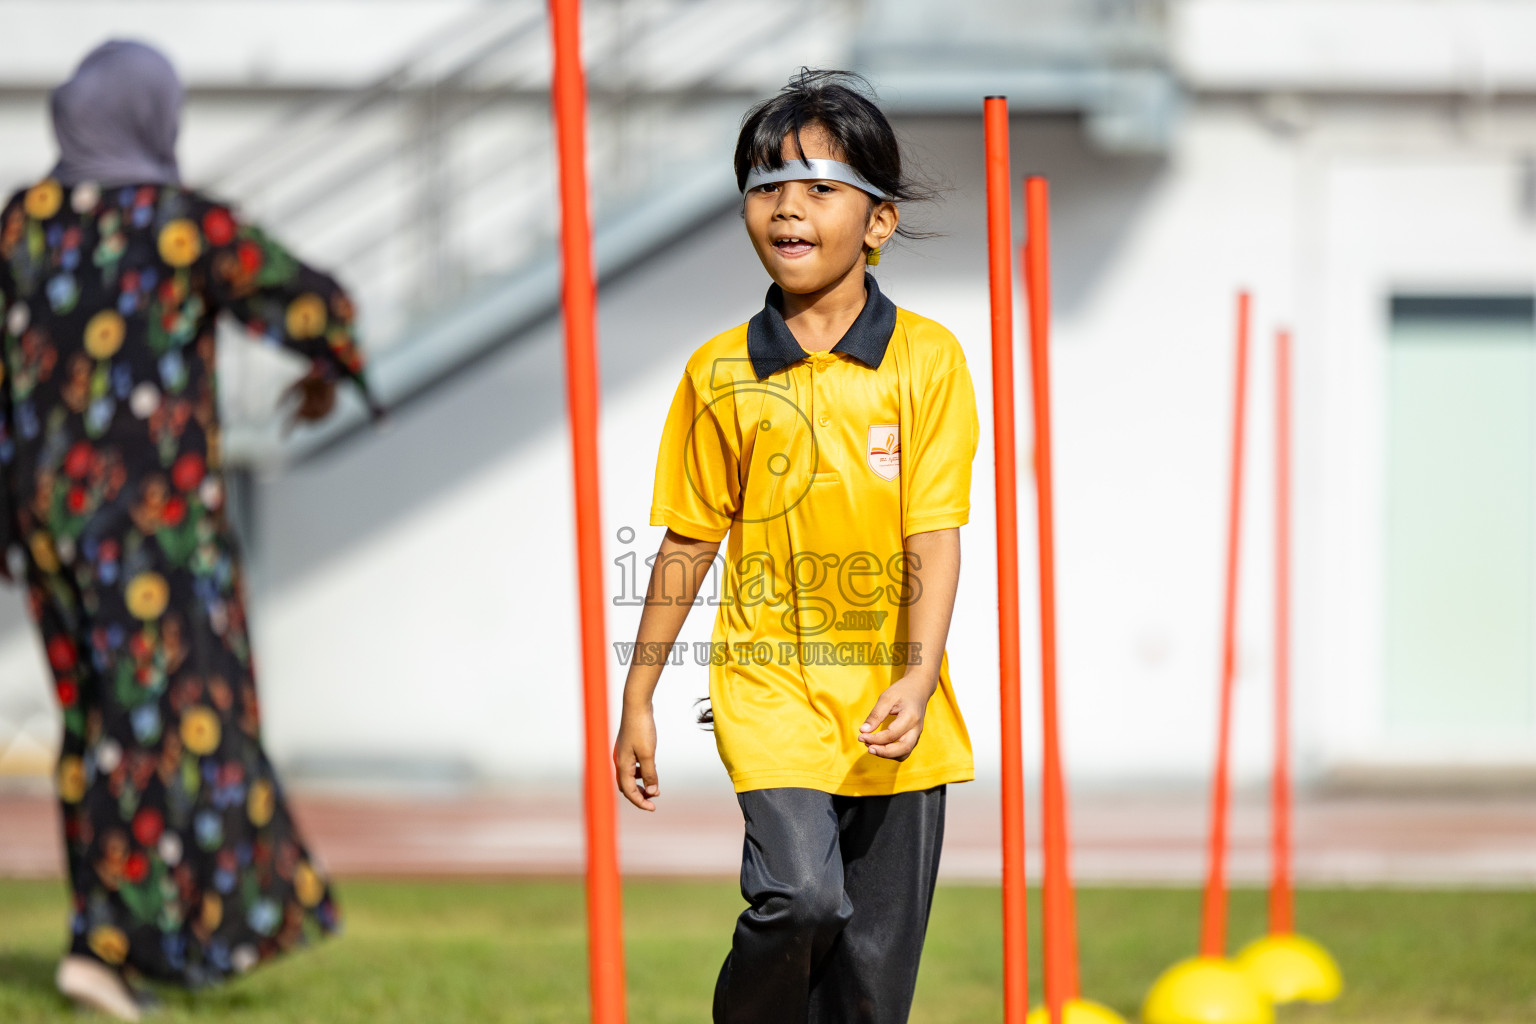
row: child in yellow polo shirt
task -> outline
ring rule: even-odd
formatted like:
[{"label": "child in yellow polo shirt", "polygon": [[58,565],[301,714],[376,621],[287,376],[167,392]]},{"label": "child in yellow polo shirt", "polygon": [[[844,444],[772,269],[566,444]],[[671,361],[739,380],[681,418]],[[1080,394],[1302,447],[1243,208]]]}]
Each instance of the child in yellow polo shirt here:
[{"label": "child in yellow polo shirt", "polygon": [[[969,739],[951,686],[944,649],[960,570],[959,527],[968,520],[970,472],[979,432],[971,381],[960,345],[944,327],[893,305],[866,270],[899,227],[899,203],[928,193],[903,174],[897,137],[854,75],[805,71],[745,117],[734,156],[747,233],[773,284],[758,315],[707,342],[691,356],[672,403],[660,446],[651,522],[666,527],[638,632],[636,654],[670,646],[726,541],[710,672],[710,716],[746,822],[741,891],[751,906],[741,914],[714,996],[715,1024],[900,1024],[909,1014],[941,849],[946,785],[974,777]],[[630,664],[614,757],[619,788],[635,806],[652,811],[659,793],[652,697],[666,658],[636,656]]]}]

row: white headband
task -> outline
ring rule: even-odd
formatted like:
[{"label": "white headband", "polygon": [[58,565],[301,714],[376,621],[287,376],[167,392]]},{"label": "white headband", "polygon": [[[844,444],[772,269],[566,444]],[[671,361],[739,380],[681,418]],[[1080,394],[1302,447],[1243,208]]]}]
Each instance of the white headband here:
[{"label": "white headband", "polygon": [[895,197],[866,180],[849,164],[835,160],[811,158],[786,161],[780,169],[770,169],[763,165],[756,166],[748,173],[743,192],[749,192],[762,184],[802,180],[831,180],[848,184],[886,201],[894,201]]}]

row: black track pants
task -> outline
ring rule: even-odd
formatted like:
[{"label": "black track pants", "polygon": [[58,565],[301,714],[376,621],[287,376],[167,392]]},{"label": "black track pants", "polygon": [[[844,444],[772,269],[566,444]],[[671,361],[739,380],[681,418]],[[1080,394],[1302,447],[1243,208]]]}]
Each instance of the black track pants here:
[{"label": "black track pants", "polygon": [[937,873],[943,833],[946,792],[941,786],[927,791],[868,797],[842,797],[803,788],[768,789],[738,794],[746,825],[740,890],[751,906],[741,914],[715,991],[714,1024],[904,1024],[908,1019]]}]

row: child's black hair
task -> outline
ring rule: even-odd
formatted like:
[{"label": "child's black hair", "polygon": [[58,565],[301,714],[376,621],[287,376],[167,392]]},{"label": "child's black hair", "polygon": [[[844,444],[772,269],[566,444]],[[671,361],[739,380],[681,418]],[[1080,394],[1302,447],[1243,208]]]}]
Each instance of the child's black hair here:
[{"label": "child's black hair", "polygon": [[[864,78],[850,71],[801,69],[779,93],[753,107],[744,117],[734,153],[734,168],[739,191],[744,188],[747,176],[755,165],[776,170],[784,166],[783,145],[786,137],[794,136],[796,148],[800,148],[800,131],[815,124],[827,132],[843,159],[868,181],[899,202],[936,199],[939,189],[904,172],[900,145],[892,126],[872,98],[872,89]],[[896,233],[906,239],[927,237],[929,233],[913,231],[900,225]]]}]

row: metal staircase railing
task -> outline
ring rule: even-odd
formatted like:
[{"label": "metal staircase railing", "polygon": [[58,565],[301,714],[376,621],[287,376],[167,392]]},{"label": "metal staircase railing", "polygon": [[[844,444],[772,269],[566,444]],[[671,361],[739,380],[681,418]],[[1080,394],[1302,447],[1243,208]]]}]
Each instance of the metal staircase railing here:
[{"label": "metal staircase railing", "polygon": [[[548,108],[549,54],[544,4],[535,0],[486,3],[432,37],[361,89],[285,111],[271,131],[237,147],[206,179],[207,190],[230,199],[310,261],[336,272],[358,298],[361,335],[385,403],[404,402],[458,366],[552,312],[556,303],[554,163]],[[857,0],[603,0],[586,4],[584,27],[591,107],[589,152],[599,271],[612,272],[667,244],[736,201],[728,156],[744,102],[774,89],[803,61],[835,61],[850,43],[861,5]],[[292,365],[253,345],[227,345],[221,374],[230,459],[236,463],[267,464],[305,454],[346,434],[360,423],[360,408],[347,402],[335,422],[282,438],[273,407]]]}]

